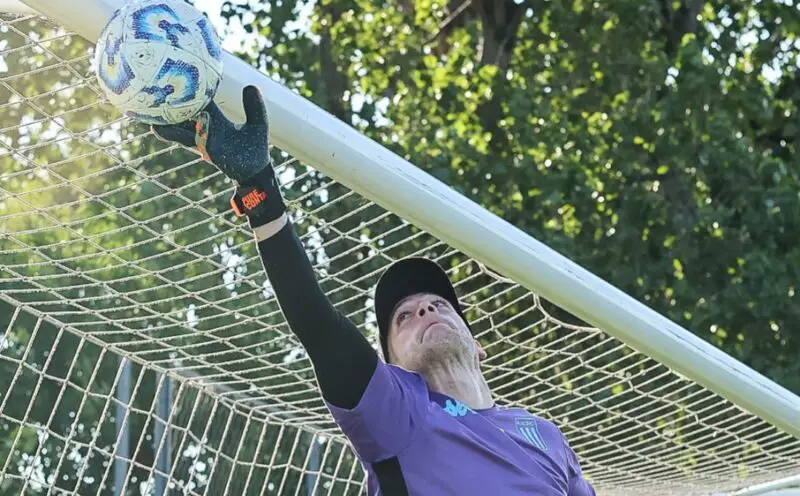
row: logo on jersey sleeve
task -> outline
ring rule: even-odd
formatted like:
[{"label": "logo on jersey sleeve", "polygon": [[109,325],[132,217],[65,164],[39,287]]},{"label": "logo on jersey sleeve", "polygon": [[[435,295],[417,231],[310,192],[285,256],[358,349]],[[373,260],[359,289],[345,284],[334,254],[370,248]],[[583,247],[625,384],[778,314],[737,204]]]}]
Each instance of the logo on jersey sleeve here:
[{"label": "logo on jersey sleeve", "polygon": [[548,447],[539,430],[537,420],[534,418],[519,417],[515,419],[515,424],[518,431],[526,440],[542,451],[548,451]]}]

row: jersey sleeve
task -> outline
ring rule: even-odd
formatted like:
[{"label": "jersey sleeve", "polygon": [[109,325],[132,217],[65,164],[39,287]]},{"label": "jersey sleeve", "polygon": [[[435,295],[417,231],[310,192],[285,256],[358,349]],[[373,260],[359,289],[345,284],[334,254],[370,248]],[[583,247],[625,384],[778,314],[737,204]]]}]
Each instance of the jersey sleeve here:
[{"label": "jersey sleeve", "polygon": [[290,221],[279,232],[258,244],[262,262],[282,311],[291,329],[305,349],[313,365],[323,397],[329,402],[350,409],[359,402],[379,360],[376,352],[354,324],[331,304],[317,281],[310,261]]},{"label": "jersey sleeve", "polygon": [[396,456],[412,443],[415,436],[425,427],[430,403],[427,385],[420,375],[380,361],[358,404],[353,409],[346,409],[327,404],[336,422],[352,444],[360,459],[368,464]]},{"label": "jersey sleeve", "polygon": [[596,496],[595,491],[591,484],[585,479],[578,457],[562,433],[566,454],[568,481],[568,496]]}]

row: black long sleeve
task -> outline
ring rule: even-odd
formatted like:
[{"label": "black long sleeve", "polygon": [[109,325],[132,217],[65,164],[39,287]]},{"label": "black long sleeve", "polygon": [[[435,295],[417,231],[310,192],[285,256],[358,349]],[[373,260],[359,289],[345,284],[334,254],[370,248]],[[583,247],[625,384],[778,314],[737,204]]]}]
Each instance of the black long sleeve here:
[{"label": "black long sleeve", "polygon": [[284,315],[292,331],[296,335],[307,352],[315,370],[320,388],[325,399],[337,407],[349,409],[354,408],[359,402],[377,366],[378,356],[366,339],[349,319],[333,307],[317,281],[310,262],[291,222],[287,223],[279,232],[258,244],[263,265]]}]

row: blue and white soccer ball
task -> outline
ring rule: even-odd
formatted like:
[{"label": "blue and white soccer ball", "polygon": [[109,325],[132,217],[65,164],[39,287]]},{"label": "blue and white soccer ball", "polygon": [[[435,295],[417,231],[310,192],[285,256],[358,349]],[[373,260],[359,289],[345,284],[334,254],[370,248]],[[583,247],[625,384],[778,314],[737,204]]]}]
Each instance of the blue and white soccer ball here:
[{"label": "blue and white soccer ball", "polygon": [[182,0],[142,0],[126,4],[113,15],[102,32],[97,43],[94,64],[97,80],[110,102],[127,116],[151,124],[176,124],[193,118],[213,99],[223,74],[222,51],[218,36],[206,17],[200,12]]}]

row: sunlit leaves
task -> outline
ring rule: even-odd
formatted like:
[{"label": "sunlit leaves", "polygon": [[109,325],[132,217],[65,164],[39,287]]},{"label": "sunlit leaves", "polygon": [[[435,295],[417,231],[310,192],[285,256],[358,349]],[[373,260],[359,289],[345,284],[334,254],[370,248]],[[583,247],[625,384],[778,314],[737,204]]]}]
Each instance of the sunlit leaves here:
[{"label": "sunlit leaves", "polygon": [[[472,8],[430,43],[448,12],[441,2],[416,1],[352,2],[330,0],[346,13],[328,28],[349,83],[348,98],[369,102],[361,107],[359,127],[441,179],[701,335],[710,337],[709,325],[735,330],[714,342],[752,364],[760,354],[773,356],[775,365],[762,369],[792,388],[800,389],[790,356],[798,350],[798,336],[780,324],[779,339],[762,339],[768,314],[777,322],[792,322],[800,318],[786,291],[798,264],[797,244],[800,178],[794,171],[798,131],[797,59],[800,12],[787,5],[770,2],[704,2],[695,22],[681,21],[683,1],[670,2],[668,20],[658,5],[630,0],[589,7],[585,2],[537,5],[524,14],[506,72],[478,63],[484,29]],[[488,131],[478,112],[499,90],[503,91],[497,128]],[[742,291],[728,291],[734,281],[727,270],[736,259],[750,260],[735,277]],[[296,61],[295,47],[287,44],[287,55],[267,51],[267,56]],[[301,61],[312,73],[318,58]],[[757,301],[758,313],[743,300]],[[662,281],[674,281],[668,294]],[[490,145],[502,137],[503,148]],[[375,102],[386,102],[378,113]]]}]

